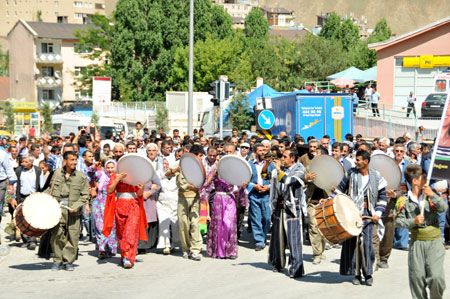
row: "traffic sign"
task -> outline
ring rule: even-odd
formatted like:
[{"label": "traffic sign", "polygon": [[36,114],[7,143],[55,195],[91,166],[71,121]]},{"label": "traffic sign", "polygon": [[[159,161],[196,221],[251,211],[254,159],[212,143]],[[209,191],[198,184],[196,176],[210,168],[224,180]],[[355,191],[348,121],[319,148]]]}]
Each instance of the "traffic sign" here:
[{"label": "traffic sign", "polygon": [[267,130],[271,129],[274,125],[275,121],[275,118],[273,112],[269,110],[264,110],[260,112],[258,116],[258,126],[262,129]]}]

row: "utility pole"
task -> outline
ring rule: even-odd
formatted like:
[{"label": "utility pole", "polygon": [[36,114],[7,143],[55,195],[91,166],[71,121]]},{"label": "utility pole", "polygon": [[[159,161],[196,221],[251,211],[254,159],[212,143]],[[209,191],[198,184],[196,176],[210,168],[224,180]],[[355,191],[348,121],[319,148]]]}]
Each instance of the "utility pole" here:
[{"label": "utility pole", "polygon": [[221,77],[219,80],[219,108],[220,112],[219,127],[219,135],[221,140],[223,140],[223,102],[225,99],[225,80]]},{"label": "utility pole", "polygon": [[187,134],[192,136],[193,130],[193,76],[194,42],[194,0],[190,0],[190,10],[189,43],[189,62],[188,85],[188,127]]}]

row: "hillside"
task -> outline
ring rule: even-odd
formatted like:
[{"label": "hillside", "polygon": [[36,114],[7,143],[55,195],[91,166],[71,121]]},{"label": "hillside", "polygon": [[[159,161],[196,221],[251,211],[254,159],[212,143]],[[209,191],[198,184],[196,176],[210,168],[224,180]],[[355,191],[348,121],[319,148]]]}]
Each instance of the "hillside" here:
[{"label": "hillside", "polygon": [[450,14],[450,0],[444,0],[376,0],[369,1],[359,0],[317,0],[313,1],[309,0],[259,0],[260,6],[275,7],[282,7],[288,9],[293,10],[296,17],[296,24],[302,24],[307,27],[314,27],[318,21],[316,16],[323,12],[335,12],[341,15],[349,15],[352,11],[356,17],[367,16],[368,24],[368,28],[373,28],[378,20],[385,17],[393,32],[397,35],[402,34],[436,21],[449,16]]}]

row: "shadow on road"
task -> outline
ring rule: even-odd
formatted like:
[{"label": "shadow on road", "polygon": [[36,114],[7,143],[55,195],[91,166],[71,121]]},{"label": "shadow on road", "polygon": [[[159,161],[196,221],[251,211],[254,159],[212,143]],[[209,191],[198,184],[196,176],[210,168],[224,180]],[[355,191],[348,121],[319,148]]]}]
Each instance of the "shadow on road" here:
[{"label": "shadow on road", "polygon": [[[21,270],[50,270],[53,264],[52,262],[45,262],[41,263],[39,262],[37,263],[25,264],[13,265],[9,266],[9,268]],[[78,265],[74,264],[74,267],[78,267]]]},{"label": "shadow on road", "polygon": [[255,262],[257,263],[243,263],[233,264],[233,266],[253,266],[253,267],[262,269],[269,270],[271,271],[273,267],[267,263],[259,262]]},{"label": "shadow on road", "polygon": [[306,282],[318,283],[331,284],[339,284],[350,281],[349,277],[342,276],[338,273],[336,272],[324,271],[318,271],[316,272],[308,273],[303,277],[297,279]]}]

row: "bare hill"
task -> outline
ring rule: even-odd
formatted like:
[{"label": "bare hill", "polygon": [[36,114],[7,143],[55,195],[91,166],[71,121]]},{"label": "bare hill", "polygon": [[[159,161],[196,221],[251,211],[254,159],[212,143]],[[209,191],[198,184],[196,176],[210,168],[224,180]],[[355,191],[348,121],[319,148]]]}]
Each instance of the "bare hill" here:
[{"label": "bare hill", "polygon": [[294,11],[297,25],[301,23],[307,27],[314,27],[317,23],[317,16],[322,12],[334,12],[347,17],[352,11],[356,17],[367,16],[368,24],[368,28],[374,28],[377,21],[385,17],[393,32],[397,35],[405,33],[446,17],[450,16],[450,0],[373,0],[371,1],[357,0],[260,0],[259,1],[260,6],[273,7],[283,7]]}]

